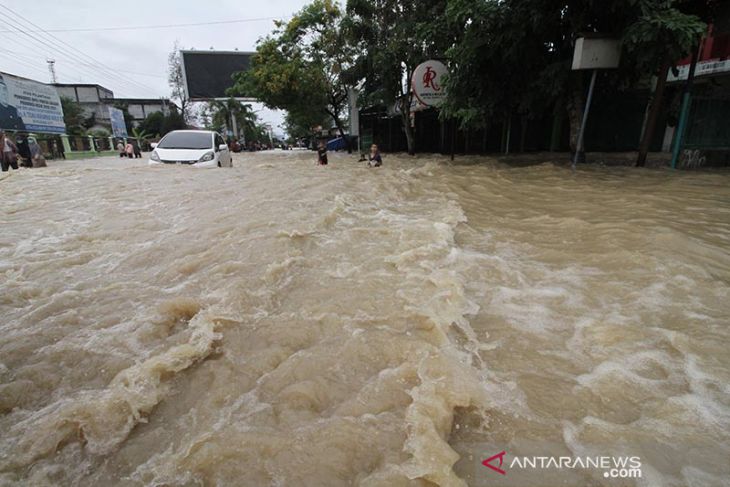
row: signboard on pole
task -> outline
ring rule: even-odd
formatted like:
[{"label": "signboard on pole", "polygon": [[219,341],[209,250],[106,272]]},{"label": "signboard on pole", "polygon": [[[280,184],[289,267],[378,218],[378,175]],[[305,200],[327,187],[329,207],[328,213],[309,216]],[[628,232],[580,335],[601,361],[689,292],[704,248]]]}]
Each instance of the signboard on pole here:
[{"label": "signboard on pole", "polygon": [[576,40],[572,66],[572,70],[605,69],[609,69],[618,68],[621,54],[621,47],[620,43],[617,39],[601,37],[581,37]]},{"label": "signboard on pole", "polygon": [[65,126],[60,98],[55,87],[27,79],[0,72],[0,128],[7,130],[65,134]]},{"label": "signboard on pole", "polygon": [[444,78],[448,73],[446,66],[438,60],[429,60],[419,65],[414,71],[412,78],[412,86],[414,94],[420,104],[430,107],[438,107],[442,105],[446,98],[446,93],[444,83]]},{"label": "signboard on pole", "polygon": [[[730,59],[723,60],[710,60],[696,63],[695,76],[697,77],[730,72]],[[677,67],[678,72],[677,76],[670,70],[667,76],[667,82],[683,81],[688,79],[690,64],[686,64]]]},{"label": "signboard on pole", "polygon": [[124,112],[120,109],[113,107],[108,107],[113,136],[118,137],[126,138],[128,135],[124,118]]},{"label": "signboard on pole", "polygon": [[621,50],[620,42],[616,39],[598,36],[582,37],[576,40],[572,65],[572,70],[592,70],[592,74],[576,146],[571,168],[575,169],[577,163],[584,160],[584,136],[595,85],[598,69],[610,69],[619,67]]}]

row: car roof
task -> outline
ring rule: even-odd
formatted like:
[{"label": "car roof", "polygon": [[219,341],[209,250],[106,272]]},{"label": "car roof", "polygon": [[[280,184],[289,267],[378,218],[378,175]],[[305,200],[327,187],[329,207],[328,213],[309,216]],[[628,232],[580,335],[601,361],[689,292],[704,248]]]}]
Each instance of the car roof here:
[{"label": "car roof", "polygon": [[217,134],[217,132],[208,130],[195,130],[186,129],[182,130],[174,130],[168,133],[200,133]]}]

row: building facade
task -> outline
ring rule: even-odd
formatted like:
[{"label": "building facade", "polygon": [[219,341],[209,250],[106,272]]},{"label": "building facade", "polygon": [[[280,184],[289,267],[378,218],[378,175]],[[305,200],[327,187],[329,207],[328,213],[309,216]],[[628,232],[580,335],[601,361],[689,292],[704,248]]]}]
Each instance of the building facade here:
[{"label": "building facade", "polygon": [[84,111],[86,117],[95,116],[95,124],[93,128],[99,128],[110,129],[111,125],[108,107],[125,106],[133,119],[133,125],[137,125],[149,115],[155,112],[161,112],[168,115],[174,105],[169,99],[161,98],[115,98],[112,90],[96,84],[71,84],[57,83],[53,85],[61,97],[66,97],[80,104]]}]

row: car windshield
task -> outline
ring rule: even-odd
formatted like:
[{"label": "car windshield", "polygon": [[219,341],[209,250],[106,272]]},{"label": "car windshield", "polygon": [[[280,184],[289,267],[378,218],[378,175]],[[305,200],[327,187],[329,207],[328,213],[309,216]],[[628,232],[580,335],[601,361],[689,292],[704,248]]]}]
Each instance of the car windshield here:
[{"label": "car windshield", "polygon": [[212,138],[210,133],[200,132],[174,132],[165,136],[156,147],[164,149],[208,149],[212,148]]}]

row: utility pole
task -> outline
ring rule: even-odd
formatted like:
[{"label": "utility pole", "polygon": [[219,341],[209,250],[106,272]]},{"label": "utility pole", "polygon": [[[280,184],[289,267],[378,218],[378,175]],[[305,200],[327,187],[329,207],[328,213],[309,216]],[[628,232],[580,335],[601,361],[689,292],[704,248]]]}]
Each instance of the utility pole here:
[{"label": "utility pole", "polygon": [[583,154],[585,150],[584,145],[584,137],[586,125],[591,104],[598,70],[595,68],[592,72],[587,99],[585,104],[583,116],[582,117],[580,129],[577,141],[575,154],[572,163],[572,168],[574,171],[581,154]]},{"label": "utility pole", "polygon": [[55,69],[55,60],[53,59],[47,59],[48,68],[50,75],[51,82],[52,84],[56,84],[57,83],[57,79]]}]

